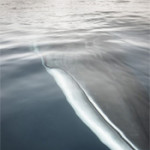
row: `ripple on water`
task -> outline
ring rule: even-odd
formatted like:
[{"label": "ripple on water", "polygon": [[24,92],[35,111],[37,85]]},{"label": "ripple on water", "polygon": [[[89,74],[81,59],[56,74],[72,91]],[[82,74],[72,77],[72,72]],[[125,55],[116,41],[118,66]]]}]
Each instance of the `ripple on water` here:
[{"label": "ripple on water", "polygon": [[[4,106],[10,111],[9,114],[15,114],[15,103],[18,106],[17,111],[24,107],[18,103],[21,98],[21,94],[15,95],[18,90],[25,97],[21,103],[31,107],[31,111],[35,107],[28,105],[29,100],[33,101],[39,97],[45,99],[49,97],[54,97],[54,99],[64,99],[56,93],[60,92],[53,79],[51,79],[51,88],[47,83],[50,77],[45,73],[43,66],[38,70],[41,63],[38,57],[33,51],[38,50],[48,68],[59,68],[67,72],[75,78],[87,92],[101,107],[110,119],[135,145],[143,150],[147,148],[147,140],[145,132],[142,126],[148,126],[147,120],[143,124],[139,120],[146,119],[142,115],[149,109],[144,105],[147,103],[149,88],[148,82],[149,74],[149,20],[150,13],[148,0],[96,0],[92,1],[86,0],[64,0],[63,3],[58,0],[45,0],[41,1],[33,0],[0,0],[0,46],[1,54],[2,74],[8,74],[3,76],[4,82],[4,96],[13,106],[6,102]],[[27,90],[26,94],[33,93],[26,89],[39,87],[37,89],[41,95],[30,97],[26,96],[21,89],[25,84],[27,88],[22,88]],[[35,82],[29,87],[31,81]],[[6,115],[8,112],[3,109]],[[33,91],[34,95],[36,95],[36,91]],[[10,94],[13,100],[11,102]],[[31,117],[29,120],[33,123]],[[79,149],[83,147],[88,150],[82,145]],[[6,129],[10,130],[10,126]],[[106,92],[106,87],[109,92]],[[48,91],[51,91],[50,96]],[[62,146],[66,149],[64,145]]]}]

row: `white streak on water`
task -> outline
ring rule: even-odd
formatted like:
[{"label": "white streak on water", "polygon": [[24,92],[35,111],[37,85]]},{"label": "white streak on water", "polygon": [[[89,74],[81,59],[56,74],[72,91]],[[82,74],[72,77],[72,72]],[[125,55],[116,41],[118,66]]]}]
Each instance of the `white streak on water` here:
[{"label": "white streak on water", "polygon": [[[129,150],[134,149],[122,138],[115,130],[116,130],[117,130],[115,126],[111,127],[112,125],[111,121],[106,116],[91,99],[90,97],[90,101],[92,102],[92,105],[89,101],[89,96],[85,95],[85,93],[80,89],[79,85],[75,82],[74,82],[72,78],[63,71],[58,69],[51,69],[47,68],[47,70],[55,79],[57,83],[64,93],[70,105],[72,106],[76,113],[83,122],[96,134],[99,139],[111,149],[114,150]],[[123,134],[120,135],[124,138]],[[98,109],[99,113],[97,111]],[[113,127],[114,128],[116,129],[114,130]],[[133,148],[136,149],[135,147]],[[94,104],[94,108],[93,106]]]},{"label": "white streak on water", "polygon": [[105,114],[97,105],[92,98],[82,87],[75,79],[66,73],[62,70],[58,69],[51,69],[45,66],[43,57],[42,56],[39,52],[39,50],[36,45],[36,43],[34,43],[34,50],[41,60],[43,65],[49,74],[53,76],[58,85],[61,89],[65,95],[67,100],[74,110],[79,118],[91,129],[100,140],[101,141],[111,149],[114,150],[138,150],[127,138],[109,119]]}]

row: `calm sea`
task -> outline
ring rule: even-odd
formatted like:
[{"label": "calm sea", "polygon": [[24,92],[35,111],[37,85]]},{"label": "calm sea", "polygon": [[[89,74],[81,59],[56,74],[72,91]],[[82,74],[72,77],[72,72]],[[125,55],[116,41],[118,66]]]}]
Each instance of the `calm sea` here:
[{"label": "calm sea", "polygon": [[[149,59],[149,13],[149,0],[0,0],[0,39],[1,71],[1,146],[1,150],[109,150],[85,124],[81,121],[67,101],[65,96],[55,81],[53,77],[48,74],[42,64],[40,57],[35,53],[35,49],[38,49],[51,68],[55,67],[58,68],[74,68],[73,72],[86,72],[87,69],[95,72],[92,68],[93,58],[100,59],[106,54],[113,56],[106,58],[108,63],[112,58],[132,69],[132,73],[136,76],[146,93],[148,93]],[[92,75],[87,79],[94,82],[92,78],[95,75]],[[78,67],[78,63],[82,63],[82,67]],[[84,56],[83,63],[81,56]],[[94,64],[98,63],[94,60]],[[49,57],[47,58],[47,52]]]}]

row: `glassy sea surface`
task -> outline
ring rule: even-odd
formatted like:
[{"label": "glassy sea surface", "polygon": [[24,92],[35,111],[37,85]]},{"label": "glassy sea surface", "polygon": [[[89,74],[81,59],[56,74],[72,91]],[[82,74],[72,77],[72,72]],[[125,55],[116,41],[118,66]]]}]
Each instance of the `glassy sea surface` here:
[{"label": "glassy sea surface", "polygon": [[[48,0],[0,0],[0,35],[1,95],[1,150],[107,150],[111,149],[120,150],[128,150],[133,149],[148,150],[149,136],[149,94],[149,57],[150,7],[149,0]],[[92,99],[89,103],[90,98]]]}]

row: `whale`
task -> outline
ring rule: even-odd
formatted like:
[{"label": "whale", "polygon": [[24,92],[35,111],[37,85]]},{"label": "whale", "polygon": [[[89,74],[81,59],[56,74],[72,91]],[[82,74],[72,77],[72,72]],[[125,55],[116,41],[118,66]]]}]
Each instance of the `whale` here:
[{"label": "whale", "polygon": [[[99,139],[101,141],[111,149],[114,150],[149,150],[149,97],[147,87],[146,85],[139,76],[141,77],[141,73],[144,69],[136,67],[133,70],[132,64],[129,59],[125,62],[123,58],[127,58],[122,53],[118,52],[117,54],[112,52],[107,53],[97,54],[96,55],[89,51],[76,51],[78,52],[70,51],[49,51],[45,54],[41,52],[37,45],[35,43],[34,49],[37,54],[40,58],[44,67],[51,76],[53,76],[56,82],[63,92],[68,102],[74,110],[77,115],[95,134]],[[145,60],[147,63],[147,52],[146,52],[136,54],[144,57],[146,58],[141,61]],[[139,59],[136,63],[141,63]],[[141,72],[138,74],[137,71]]]}]

